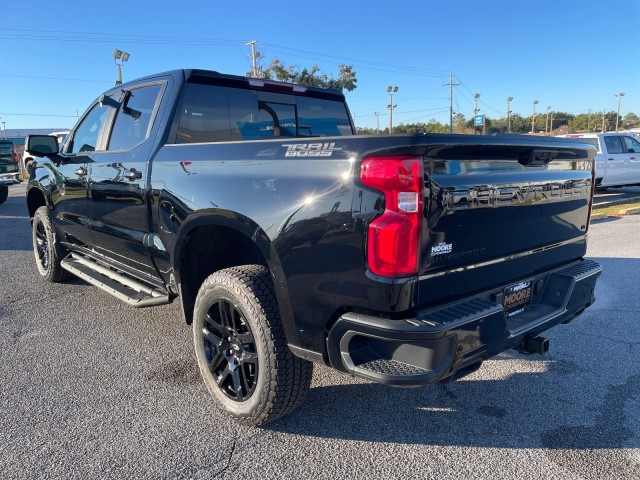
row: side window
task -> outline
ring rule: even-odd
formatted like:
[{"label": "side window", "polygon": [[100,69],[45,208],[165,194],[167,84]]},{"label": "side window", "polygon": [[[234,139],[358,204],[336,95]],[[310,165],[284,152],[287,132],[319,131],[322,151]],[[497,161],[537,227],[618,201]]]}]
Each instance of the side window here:
[{"label": "side window", "polygon": [[98,142],[100,132],[110,107],[96,104],[78,126],[73,134],[73,138],[69,143],[67,149],[67,153],[75,154],[94,151]]},{"label": "side window", "polygon": [[132,148],[139,144],[147,138],[150,127],[152,116],[161,87],[159,84],[146,87],[138,88],[129,91],[125,96],[124,104],[120,108],[117,114],[110,138],[108,150],[120,150]]},{"label": "side window", "polygon": [[633,138],[628,136],[624,136],[622,137],[621,137],[624,141],[626,149],[626,152],[631,153],[640,153],[640,142],[639,142]]},{"label": "side window", "polygon": [[619,136],[604,136],[605,143],[607,148],[607,152],[610,154],[618,154],[623,153],[622,143]]},{"label": "side window", "polygon": [[176,139],[176,143],[196,143],[230,141],[232,136],[229,114],[229,104],[226,89],[222,87],[198,84],[189,84],[186,88]]}]

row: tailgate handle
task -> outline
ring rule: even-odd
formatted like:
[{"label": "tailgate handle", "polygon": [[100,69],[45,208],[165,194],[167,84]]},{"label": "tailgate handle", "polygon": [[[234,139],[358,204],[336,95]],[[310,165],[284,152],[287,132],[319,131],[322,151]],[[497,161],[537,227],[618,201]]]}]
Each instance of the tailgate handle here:
[{"label": "tailgate handle", "polygon": [[519,163],[525,166],[540,166],[545,165],[554,159],[559,155],[559,151],[550,149],[528,149],[521,154],[519,158]]}]

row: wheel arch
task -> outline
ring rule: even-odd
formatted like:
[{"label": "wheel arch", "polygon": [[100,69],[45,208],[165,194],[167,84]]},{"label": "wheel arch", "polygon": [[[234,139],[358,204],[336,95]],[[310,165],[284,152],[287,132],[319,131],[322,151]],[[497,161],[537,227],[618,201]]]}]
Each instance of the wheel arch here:
[{"label": "wheel arch", "polygon": [[30,218],[32,219],[37,209],[42,206],[49,206],[44,192],[40,189],[36,187],[33,187],[28,190],[27,195],[27,206]]},{"label": "wheel arch", "polygon": [[238,213],[214,209],[208,209],[192,213],[179,228],[172,257],[172,267],[174,272],[184,316],[187,323],[192,323],[196,295],[201,284],[211,274],[221,269],[250,264],[257,264],[265,266],[271,275],[283,325],[289,342],[296,336],[292,310],[283,270],[278,256],[269,237],[259,225],[249,218]]}]

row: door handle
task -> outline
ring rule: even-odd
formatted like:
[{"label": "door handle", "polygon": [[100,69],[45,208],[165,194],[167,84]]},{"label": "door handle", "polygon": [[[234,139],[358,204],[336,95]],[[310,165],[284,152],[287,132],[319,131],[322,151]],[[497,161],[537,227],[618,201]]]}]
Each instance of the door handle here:
[{"label": "door handle", "polygon": [[84,167],[80,167],[73,172],[78,176],[82,177],[87,175],[87,171]]},{"label": "door handle", "polygon": [[609,162],[610,161],[616,160],[613,158],[608,158]]},{"label": "door handle", "polygon": [[132,181],[134,180],[141,179],[142,177],[142,172],[138,171],[134,168],[132,168],[125,173],[124,177]]}]

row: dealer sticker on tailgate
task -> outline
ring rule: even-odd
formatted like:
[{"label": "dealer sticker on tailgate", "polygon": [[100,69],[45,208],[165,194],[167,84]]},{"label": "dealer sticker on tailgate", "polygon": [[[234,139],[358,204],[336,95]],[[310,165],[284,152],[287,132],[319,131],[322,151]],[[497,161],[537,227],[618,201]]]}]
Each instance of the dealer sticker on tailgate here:
[{"label": "dealer sticker on tailgate", "polygon": [[532,281],[525,281],[505,288],[503,294],[503,298],[502,302],[503,308],[507,317],[510,317],[524,311],[531,302],[532,296]]}]

